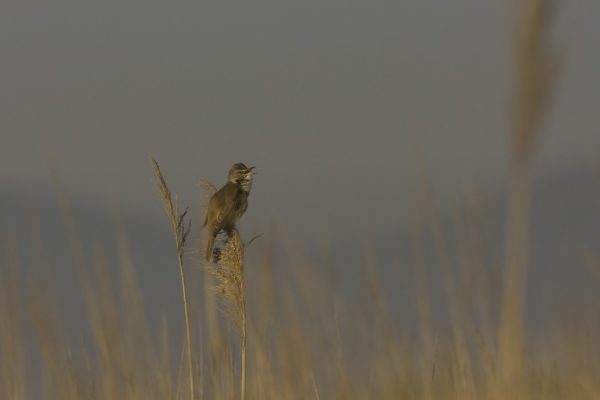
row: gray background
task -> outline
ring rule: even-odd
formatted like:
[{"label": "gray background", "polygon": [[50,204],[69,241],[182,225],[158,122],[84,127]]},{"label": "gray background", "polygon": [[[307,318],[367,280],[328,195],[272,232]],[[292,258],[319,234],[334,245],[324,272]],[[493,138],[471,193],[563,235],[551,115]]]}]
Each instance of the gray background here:
[{"label": "gray background", "polygon": [[[183,202],[195,206],[201,194],[195,186],[195,178],[202,175],[222,185],[229,165],[239,160],[259,167],[248,220],[250,226],[279,220],[293,232],[337,234],[375,229],[402,221],[415,175],[414,142],[421,146],[440,197],[461,195],[471,184],[498,186],[506,172],[508,116],[510,95],[510,50],[512,2],[471,0],[444,2],[428,0],[386,1],[183,1],[62,1],[5,1],[0,12],[0,180],[6,188],[44,193],[51,190],[46,165],[48,156],[58,159],[68,195],[103,209],[115,204],[126,213],[144,218],[163,218],[154,190],[147,156],[154,153]],[[600,145],[597,116],[600,99],[600,52],[598,48],[600,4],[594,0],[576,0],[559,3],[554,38],[568,56],[545,132],[537,170],[541,175],[567,168],[590,168]]]}]

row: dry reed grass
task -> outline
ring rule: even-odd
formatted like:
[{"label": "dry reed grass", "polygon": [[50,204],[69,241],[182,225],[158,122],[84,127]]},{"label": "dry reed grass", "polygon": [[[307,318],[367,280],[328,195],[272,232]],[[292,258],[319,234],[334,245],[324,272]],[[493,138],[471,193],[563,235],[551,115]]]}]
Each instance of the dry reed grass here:
[{"label": "dry reed grass", "polygon": [[[424,248],[429,245],[430,225],[423,221],[424,209],[414,214],[414,256],[419,328],[415,337],[410,327],[395,322],[394,313],[380,279],[375,255],[365,265],[363,287],[356,295],[362,308],[349,308],[348,299],[331,286],[324,269],[299,260],[292,254],[289,259],[277,258],[269,268],[252,268],[253,285],[242,280],[244,246],[237,235],[227,243],[220,264],[210,272],[217,274],[217,303],[205,304],[213,311],[220,302],[236,327],[233,337],[217,315],[204,315],[202,326],[213,333],[202,336],[202,342],[195,344],[197,395],[205,399],[233,399],[239,396],[238,346],[232,338],[239,337],[244,318],[249,330],[247,360],[247,399],[392,399],[403,398],[426,399],[595,399],[600,395],[600,361],[594,343],[600,330],[586,332],[573,323],[565,324],[552,335],[539,335],[537,344],[524,346],[524,363],[520,384],[508,394],[498,367],[501,355],[495,343],[499,333],[494,322],[495,314],[485,305],[493,294],[483,288],[491,284],[485,258],[479,255],[482,235],[476,209],[458,210],[452,235],[442,234],[449,247],[462,249],[448,256],[452,265],[457,267],[452,298],[443,296],[454,312],[449,330],[432,316],[432,276],[424,264],[431,263]],[[114,284],[102,252],[96,252],[84,294],[94,347],[87,350],[67,339],[53,294],[39,287],[24,285],[28,297],[33,292],[28,310],[19,310],[24,298],[15,276],[2,276],[0,303],[0,364],[3,372],[0,387],[3,398],[14,399],[37,398],[29,389],[32,384],[23,350],[30,346],[19,332],[28,325],[24,320],[32,320],[46,382],[43,391],[49,399],[189,399],[187,381],[176,378],[180,373],[187,374],[187,364],[177,368],[171,357],[168,334],[164,328],[157,341],[146,322],[125,235],[119,230],[118,237],[121,259],[119,284]],[[23,269],[12,249],[13,271]],[[183,331],[181,343],[187,340]]]},{"label": "dry reed grass", "polygon": [[218,295],[221,305],[221,309],[224,313],[235,326],[240,338],[240,398],[244,400],[246,396],[246,371],[247,339],[247,325],[244,270],[244,247],[238,231],[234,229],[225,246],[221,251],[217,263],[213,266],[206,267],[214,279],[215,284],[212,288]]},{"label": "dry reed grass", "polygon": [[506,380],[504,387],[513,389],[518,383],[518,377],[522,375],[523,357],[523,322],[524,294],[529,256],[529,247],[531,232],[532,174],[535,145],[540,135],[539,126],[546,110],[558,76],[559,64],[556,53],[549,42],[548,33],[550,27],[551,5],[549,0],[529,0],[517,3],[517,30],[515,39],[514,72],[515,80],[512,123],[512,159],[509,165],[510,169],[506,237],[505,263],[502,313],[499,337],[499,350],[501,355],[498,368]]},{"label": "dry reed grass", "polygon": [[175,242],[179,268],[184,314],[188,367],[189,390],[191,400],[196,398],[194,371],[193,362],[193,353],[191,335],[189,303],[189,297],[186,286],[186,275],[184,267],[185,247],[191,227],[191,219],[186,223],[187,208],[182,212],[179,211],[178,205],[176,200],[174,200],[158,163],[154,158],[151,158],[158,189],[164,204],[165,210],[170,223]]}]

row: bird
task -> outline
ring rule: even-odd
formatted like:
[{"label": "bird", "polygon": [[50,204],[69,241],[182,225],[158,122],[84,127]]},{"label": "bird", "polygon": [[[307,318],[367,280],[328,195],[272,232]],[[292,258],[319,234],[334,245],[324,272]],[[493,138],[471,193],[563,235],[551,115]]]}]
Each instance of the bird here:
[{"label": "bird", "polygon": [[208,226],[208,240],[206,252],[206,261],[211,262],[213,254],[214,241],[219,232],[224,231],[230,236],[235,227],[236,222],[240,219],[245,212],[248,206],[248,198],[251,189],[255,167],[248,167],[242,163],[235,163],[230,169],[228,175],[228,182],[211,196],[208,205],[205,219],[203,227]]}]

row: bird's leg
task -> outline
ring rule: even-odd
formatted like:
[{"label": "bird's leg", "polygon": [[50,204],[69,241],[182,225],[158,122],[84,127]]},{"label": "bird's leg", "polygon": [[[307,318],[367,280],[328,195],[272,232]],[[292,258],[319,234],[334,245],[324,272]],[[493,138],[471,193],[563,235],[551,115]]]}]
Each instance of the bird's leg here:
[{"label": "bird's leg", "polygon": [[229,240],[230,240],[234,233],[234,231],[237,229],[234,227],[229,227],[225,229],[224,230],[224,231],[227,237],[225,241],[225,244],[227,244]]},{"label": "bird's leg", "polygon": [[222,249],[218,247],[215,247],[213,250],[213,258],[215,263],[218,264],[220,261],[222,253]]}]

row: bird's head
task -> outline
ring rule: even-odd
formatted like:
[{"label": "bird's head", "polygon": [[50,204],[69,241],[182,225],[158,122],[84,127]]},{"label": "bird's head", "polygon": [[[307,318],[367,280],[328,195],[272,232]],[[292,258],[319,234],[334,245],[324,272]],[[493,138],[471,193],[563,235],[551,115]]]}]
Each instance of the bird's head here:
[{"label": "bird's head", "polygon": [[256,167],[248,167],[242,163],[236,163],[230,168],[228,178],[229,182],[236,184],[240,186],[247,192],[249,192],[252,184],[253,176],[255,174],[254,169]]}]

